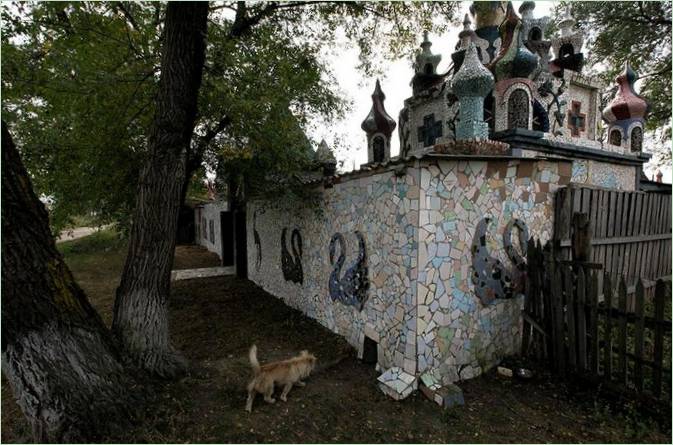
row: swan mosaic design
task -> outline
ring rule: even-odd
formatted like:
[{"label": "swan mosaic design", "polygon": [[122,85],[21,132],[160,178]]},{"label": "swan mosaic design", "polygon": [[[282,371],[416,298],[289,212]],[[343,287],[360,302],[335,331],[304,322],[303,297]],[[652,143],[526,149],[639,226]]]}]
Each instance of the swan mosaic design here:
[{"label": "swan mosaic design", "polygon": [[291,235],[290,246],[292,253],[288,250],[286,240],[287,228],[283,228],[281,236],[281,267],[283,275],[286,281],[291,281],[299,284],[303,284],[302,253],[302,238],[298,229],[294,228]]},{"label": "swan mosaic design", "polygon": [[[345,262],[346,256],[346,245],[344,237],[341,233],[334,234],[330,241],[329,247],[330,263],[333,267],[329,280],[328,286],[331,299],[347,305],[351,305],[361,311],[366,301],[369,284],[367,276],[366,253],[365,241],[362,233],[356,231],[355,234],[358,240],[358,250],[356,259],[346,271],[341,276],[341,272]],[[338,257],[336,257],[337,251],[338,244]]]},{"label": "swan mosaic design", "polygon": [[[518,294],[523,288],[523,278],[526,268],[526,262],[527,242],[529,235],[527,225],[522,220],[515,218],[508,223],[503,234],[503,244],[506,254],[514,265],[514,269],[509,269],[499,260],[491,256],[486,243],[486,238],[488,230],[488,226],[492,219],[487,217],[478,222],[471,249],[472,255],[472,281],[475,286],[475,291],[477,295],[484,304],[490,304],[497,298],[511,298]],[[516,227],[519,233],[519,254],[512,241],[512,229]]]}]

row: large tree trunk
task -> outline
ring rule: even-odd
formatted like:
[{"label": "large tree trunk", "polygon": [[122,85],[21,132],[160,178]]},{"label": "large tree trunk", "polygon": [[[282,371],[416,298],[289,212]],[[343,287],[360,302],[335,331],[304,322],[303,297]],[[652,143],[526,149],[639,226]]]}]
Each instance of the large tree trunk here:
[{"label": "large tree trunk", "polygon": [[130,356],[141,367],[159,376],[172,377],[184,371],[184,359],[170,346],[168,323],[168,299],[170,287],[170,275],[173,263],[178,218],[186,172],[186,157],[196,117],[198,95],[204,65],[208,4],[204,2],[169,2],[167,8],[160,80],[156,111],[148,140],[148,159],[140,175],[138,197],[130,237],[129,250],[115,303],[113,330]]},{"label": "large tree trunk", "polygon": [[39,442],[52,442],[94,440],[109,431],[110,424],[128,419],[130,381],[124,372],[112,336],[77,284],[56,247],[48,226],[47,212],[34,193],[29,178],[3,121],[2,133],[2,366],[17,401],[32,427],[35,440]]}]

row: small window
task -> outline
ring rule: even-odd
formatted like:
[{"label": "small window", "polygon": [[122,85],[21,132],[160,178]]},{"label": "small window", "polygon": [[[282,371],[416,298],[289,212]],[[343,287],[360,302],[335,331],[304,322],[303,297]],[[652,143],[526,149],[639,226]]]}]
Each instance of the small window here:
[{"label": "small window", "polygon": [[385,158],[385,142],[382,136],[375,136],[372,143],[373,155],[373,162],[383,162]]},{"label": "small window", "polygon": [[573,55],[574,55],[574,49],[573,45],[569,43],[566,43],[560,46],[559,55],[561,59],[569,57]]},{"label": "small window", "polygon": [[616,146],[621,146],[621,141],[622,139],[620,130],[614,129],[610,131],[609,143]]},{"label": "small window", "polygon": [[542,40],[542,32],[540,28],[538,27],[533,27],[530,31],[528,36],[528,40],[530,41],[534,41],[534,42]]},{"label": "small window", "polygon": [[631,133],[631,152],[638,152],[642,151],[643,135],[643,131],[641,127],[634,127]]}]

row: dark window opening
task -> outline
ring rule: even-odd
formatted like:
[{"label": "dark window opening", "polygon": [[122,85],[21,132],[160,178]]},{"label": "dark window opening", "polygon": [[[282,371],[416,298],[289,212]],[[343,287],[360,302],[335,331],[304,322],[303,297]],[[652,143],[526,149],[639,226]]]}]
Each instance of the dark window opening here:
[{"label": "dark window opening", "polygon": [[559,55],[561,59],[565,58],[570,57],[575,54],[574,53],[574,49],[573,45],[569,43],[562,44],[559,50]]},{"label": "dark window opening", "polygon": [[533,27],[530,31],[528,36],[528,40],[531,41],[538,41],[542,40],[542,33],[541,29],[537,27]]},{"label": "dark window opening", "polygon": [[616,146],[621,146],[621,141],[622,139],[620,131],[616,129],[613,129],[610,133],[609,139],[609,143]]}]

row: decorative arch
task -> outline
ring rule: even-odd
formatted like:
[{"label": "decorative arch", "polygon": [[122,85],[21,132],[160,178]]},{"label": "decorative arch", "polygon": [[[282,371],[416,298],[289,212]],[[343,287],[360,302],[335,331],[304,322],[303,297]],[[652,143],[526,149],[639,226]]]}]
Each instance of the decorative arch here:
[{"label": "decorative arch", "polygon": [[571,56],[575,54],[574,48],[572,44],[570,43],[565,43],[560,46],[559,53],[559,58],[563,59]]},{"label": "decorative arch", "polygon": [[526,90],[518,88],[511,93],[507,101],[507,128],[521,128],[528,129],[529,127],[530,103],[529,96]]},{"label": "decorative arch", "polygon": [[378,135],[374,136],[372,142],[373,158],[373,162],[383,162],[385,159],[385,141],[382,135],[378,134]]},{"label": "decorative arch", "polygon": [[543,40],[542,39],[542,30],[538,27],[532,27],[528,34],[528,40],[534,42]]},{"label": "decorative arch", "polygon": [[643,130],[641,126],[637,126],[632,129],[630,137],[630,148],[632,152],[638,152],[642,151],[643,137]]},{"label": "decorative arch", "polygon": [[609,144],[617,146],[621,146],[622,138],[622,134],[619,128],[613,128],[610,130],[609,137]]}]

